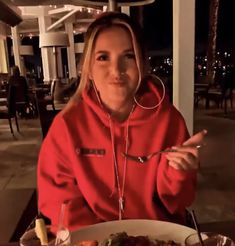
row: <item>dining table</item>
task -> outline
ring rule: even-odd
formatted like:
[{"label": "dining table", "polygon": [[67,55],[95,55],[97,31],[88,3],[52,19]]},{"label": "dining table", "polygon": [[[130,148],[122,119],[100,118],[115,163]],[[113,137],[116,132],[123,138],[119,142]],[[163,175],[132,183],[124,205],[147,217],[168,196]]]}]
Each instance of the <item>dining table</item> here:
[{"label": "dining table", "polygon": [[[235,243],[235,220],[231,220],[229,221],[218,221],[206,223],[203,223],[199,224],[201,232],[213,232],[217,233],[230,237]],[[0,246],[20,246],[19,242],[7,242],[5,243],[0,243]]]},{"label": "dining table", "polygon": [[199,87],[202,88],[206,88],[211,84],[207,83],[196,83],[193,85],[197,88]]}]

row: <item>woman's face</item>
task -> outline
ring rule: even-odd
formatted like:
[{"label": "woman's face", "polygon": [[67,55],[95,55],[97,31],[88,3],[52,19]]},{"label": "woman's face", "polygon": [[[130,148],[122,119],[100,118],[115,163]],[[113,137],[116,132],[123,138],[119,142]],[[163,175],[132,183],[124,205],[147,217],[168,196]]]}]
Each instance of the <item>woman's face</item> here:
[{"label": "woman's face", "polygon": [[137,87],[139,79],[139,74],[136,62],[136,59],[132,42],[131,34],[125,29],[119,26],[115,26],[101,31],[98,35],[95,43],[91,61],[91,66],[90,77],[94,82],[102,101],[104,102],[108,107],[110,103],[120,105],[133,101],[133,96]]}]

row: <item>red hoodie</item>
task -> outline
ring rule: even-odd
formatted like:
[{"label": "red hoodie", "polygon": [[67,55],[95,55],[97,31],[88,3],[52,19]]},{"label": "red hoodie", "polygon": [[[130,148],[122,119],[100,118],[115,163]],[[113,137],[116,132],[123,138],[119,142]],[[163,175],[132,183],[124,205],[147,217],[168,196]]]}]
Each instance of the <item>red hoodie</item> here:
[{"label": "red hoodie", "polygon": [[[72,231],[86,225],[118,219],[119,211],[117,177],[115,173],[114,152],[117,160],[119,182],[122,189],[125,166],[125,159],[122,153],[126,150],[126,137],[128,133],[128,153],[137,156],[146,155],[159,150],[182,144],[189,136],[184,120],[179,112],[169,102],[166,97],[158,108],[147,110],[136,106],[127,121],[120,123],[110,118],[100,105],[92,89],[82,94],[82,100],[68,110],[63,111],[57,115],[42,145],[39,158],[38,169],[39,208],[42,213],[51,219],[52,224],[57,225],[60,207],[63,202],[67,202],[68,206],[64,224]],[[124,192],[125,205],[123,219],[148,219],[165,220],[185,224],[185,208],[193,202],[195,194],[196,176],[196,171],[179,171],[169,166],[164,154],[155,156],[143,164],[127,159]],[[146,105],[160,100],[159,90],[148,81],[149,89],[143,93],[140,103]]]}]

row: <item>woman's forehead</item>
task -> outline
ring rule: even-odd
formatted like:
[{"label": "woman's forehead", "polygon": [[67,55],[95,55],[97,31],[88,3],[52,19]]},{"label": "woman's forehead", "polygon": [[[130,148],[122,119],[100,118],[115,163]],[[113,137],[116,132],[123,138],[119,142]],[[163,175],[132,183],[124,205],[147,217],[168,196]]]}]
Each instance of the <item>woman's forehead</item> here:
[{"label": "woman's forehead", "polygon": [[130,32],[126,27],[120,26],[111,26],[113,27],[108,27],[99,31],[97,34],[95,41],[95,46],[104,46],[109,43],[113,41],[113,45],[118,44],[116,43],[127,44],[130,46],[133,46],[133,40],[132,36]]}]

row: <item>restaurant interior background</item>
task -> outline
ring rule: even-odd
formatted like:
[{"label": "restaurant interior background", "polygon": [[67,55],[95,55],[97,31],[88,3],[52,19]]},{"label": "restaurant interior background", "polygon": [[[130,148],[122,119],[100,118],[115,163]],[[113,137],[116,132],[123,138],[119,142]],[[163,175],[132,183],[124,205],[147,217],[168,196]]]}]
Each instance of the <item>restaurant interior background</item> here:
[{"label": "restaurant interior background", "polygon": [[[194,87],[194,132],[207,127],[209,133],[205,148],[202,151],[202,162],[198,177],[199,182],[197,199],[192,207],[196,212],[200,222],[225,221],[235,220],[235,176],[234,172],[235,146],[235,112],[228,99],[228,107],[225,113],[225,108],[218,103],[218,98],[211,97],[207,106],[207,98],[203,94],[197,95],[198,88]],[[0,217],[3,221],[10,218],[10,224],[6,230],[5,238],[17,238],[16,229],[27,220],[21,219],[26,215],[25,211],[35,203],[36,175],[37,157],[41,142],[44,136],[42,130],[42,123],[39,112],[25,117],[18,117],[20,133],[16,131],[14,124],[14,137],[10,132],[7,120],[0,119]],[[156,0],[155,3],[140,7],[130,7],[130,14],[143,25],[151,71],[157,75],[163,78],[169,93],[172,98],[173,47],[172,42],[172,30],[173,26],[172,11],[172,0]],[[235,58],[235,31],[233,27],[234,19],[234,1],[220,0],[218,16],[216,60],[215,67],[223,79],[229,71],[233,74],[232,79],[233,89],[235,84],[234,70]],[[38,22],[37,18],[28,18],[19,23],[19,33],[21,45],[31,46],[31,52],[21,56],[24,66],[24,74],[30,84],[34,86],[39,86],[43,84],[43,69],[41,55],[41,48],[39,47]],[[197,80],[205,75],[207,70],[207,57],[209,22],[209,0],[196,0],[195,45],[195,83],[201,84]],[[13,43],[10,25],[7,31],[6,44],[0,37],[0,80],[2,80],[2,87],[7,82],[9,67],[14,66]],[[66,47],[62,47],[59,54],[61,58],[57,68],[62,90],[68,87],[72,80],[69,69]],[[83,7],[77,12],[77,18],[91,20],[104,9],[100,7]],[[82,43],[84,38],[84,31],[88,22],[84,21],[73,26],[74,43]],[[59,111],[70,95],[66,94],[66,99],[59,96],[55,102],[55,108]],[[79,61],[81,54],[79,49],[75,56],[76,67],[79,71]],[[53,12],[62,6],[49,5]],[[8,58],[2,55],[7,48]],[[48,110],[53,111],[50,104]],[[232,97],[235,92],[232,90]],[[234,104],[234,96],[232,99]]]}]

